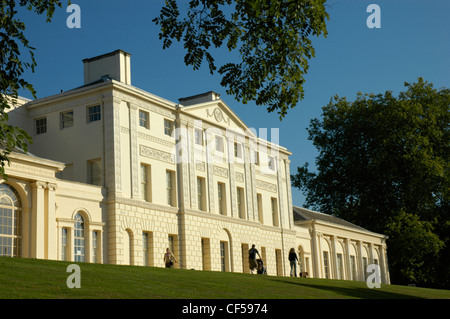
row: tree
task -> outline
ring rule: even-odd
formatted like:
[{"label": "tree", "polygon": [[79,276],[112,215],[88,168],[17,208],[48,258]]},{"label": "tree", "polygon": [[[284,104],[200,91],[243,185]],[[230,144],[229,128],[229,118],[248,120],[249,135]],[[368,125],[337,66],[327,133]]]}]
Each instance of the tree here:
[{"label": "tree", "polygon": [[[28,144],[33,142],[31,138],[24,130],[8,125],[8,115],[5,111],[17,102],[19,89],[25,89],[31,92],[34,97],[36,97],[36,93],[32,85],[24,79],[23,75],[26,69],[31,69],[33,72],[36,65],[34,54],[34,49],[24,35],[25,28],[25,24],[17,18],[17,6],[26,7],[27,10],[33,11],[39,15],[45,13],[47,17],[47,21],[50,21],[57,6],[61,7],[61,0],[1,0],[0,5],[0,101],[0,178],[6,178],[5,169],[5,164],[9,162],[9,154],[17,148],[27,151]],[[30,61],[23,60],[23,52],[22,50],[28,51]]]},{"label": "tree", "polygon": [[292,178],[292,186],[302,189],[306,196],[306,205],[327,213],[331,213],[369,229],[389,236],[388,252],[393,282],[416,282],[424,284],[449,285],[450,261],[441,257],[449,255],[450,218],[449,213],[449,152],[450,92],[449,88],[435,89],[420,77],[415,84],[404,83],[407,90],[395,97],[390,91],[383,94],[358,94],[354,102],[336,96],[323,109],[322,120],[313,119],[308,130],[310,139],[319,151],[316,161],[317,171],[311,171],[307,162]]},{"label": "tree", "polygon": [[159,36],[163,41],[163,49],[171,46],[173,40],[182,41],[187,52],[184,59],[186,65],[191,65],[195,70],[199,69],[205,59],[212,75],[217,68],[210,49],[225,46],[229,51],[238,50],[241,61],[225,63],[217,70],[222,76],[221,85],[227,88],[227,93],[235,96],[236,100],[245,104],[249,101],[255,101],[257,105],[266,105],[269,112],[278,111],[281,120],[286,114],[288,109],[296,106],[299,100],[303,99],[303,90],[304,76],[308,69],[308,60],[316,55],[310,37],[314,36],[327,35],[325,20],[329,18],[324,6],[325,0],[191,0],[186,13],[181,16],[176,0],[167,0],[159,16],[153,20],[161,29]]}]

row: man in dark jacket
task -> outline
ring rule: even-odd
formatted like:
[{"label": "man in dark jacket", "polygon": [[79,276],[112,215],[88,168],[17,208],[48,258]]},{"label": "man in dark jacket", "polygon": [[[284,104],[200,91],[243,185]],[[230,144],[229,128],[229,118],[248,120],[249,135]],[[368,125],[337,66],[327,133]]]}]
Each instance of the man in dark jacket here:
[{"label": "man in dark jacket", "polygon": [[294,272],[296,278],[297,276],[297,268],[298,258],[294,248],[291,248],[289,252],[289,254],[288,258],[290,262],[291,270],[290,275],[292,278]]},{"label": "man in dark jacket", "polygon": [[262,259],[257,249],[256,250],[254,243],[249,251],[249,267],[253,275],[253,270],[257,268],[256,255],[256,254],[258,255],[260,259]]}]

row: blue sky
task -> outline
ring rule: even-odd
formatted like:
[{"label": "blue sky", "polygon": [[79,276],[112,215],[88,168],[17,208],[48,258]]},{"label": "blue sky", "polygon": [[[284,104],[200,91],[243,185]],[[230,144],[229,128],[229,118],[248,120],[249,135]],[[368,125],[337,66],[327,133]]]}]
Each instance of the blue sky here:
[{"label": "blue sky", "polygon": [[[250,128],[279,128],[279,143],[294,153],[291,157],[291,173],[296,173],[296,167],[308,162],[313,167],[318,152],[309,140],[306,129],[313,118],[320,118],[322,107],[327,104],[334,95],[345,96],[350,100],[354,99],[357,92],[370,93],[382,93],[388,90],[397,93],[404,89],[403,82],[414,82],[420,76],[438,87],[450,87],[450,0],[329,0],[326,7],[331,19],[327,22],[328,36],[313,39],[316,55],[310,62],[310,68],[306,76],[305,97],[280,123],[277,113],[268,113],[265,108],[251,104],[243,105],[225,93],[225,88],[220,86],[220,75],[211,76],[206,66],[196,72],[185,65],[182,45],[174,44],[170,49],[162,50],[162,43],[158,38],[158,29],[152,21],[163,4],[164,0],[71,0],[81,8],[81,29],[69,29],[65,23],[69,15],[65,7],[57,9],[51,23],[45,23],[45,18],[28,13],[21,14],[27,27],[26,35],[36,50],[37,69],[26,77],[34,86],[39,98],[59,93],[61,89],[68,90],[83,84],[83,69],[82,60],[118,49],[131,53],[132,85],[175,102],[180,98],[212,90],[218,92],[222,98]],[[365,23],[370,14],[365,11],[371,3],[379,5],[381,14],[381,28],[369,29]],[[293,189],[293,204],[299,206],[303,205],[304,197],[298,189]],[[226,61],[231,55],[226,49],[217,51],[217,61]],[[29,92],[21,91],[20,95],[31,98]]]}]

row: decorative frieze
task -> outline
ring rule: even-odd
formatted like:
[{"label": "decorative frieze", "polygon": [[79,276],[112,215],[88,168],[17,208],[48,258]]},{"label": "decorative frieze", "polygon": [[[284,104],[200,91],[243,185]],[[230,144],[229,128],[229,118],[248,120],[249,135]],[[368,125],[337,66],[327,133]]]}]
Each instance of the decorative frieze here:
[{"label": "decorative frieze", "polygon": [[176,163],[175,162],[174,154],[173,154],[159,150],[149,147],[143,145],[139,145],[140,155],[143,156],[158,160],[172,164]]},{"label": "decorative frieze", "polygon": [[223,177],[228,178],[228,169],[224,168],[214,165],[213,168],[214,175],[220,176]]},{"label": "decorative frieze", "polygon": [[277,193],[277,186],[278,185],[274,184],[259,180],[256,180],[256,188],[263,190],[269,191],[275,193]]}]

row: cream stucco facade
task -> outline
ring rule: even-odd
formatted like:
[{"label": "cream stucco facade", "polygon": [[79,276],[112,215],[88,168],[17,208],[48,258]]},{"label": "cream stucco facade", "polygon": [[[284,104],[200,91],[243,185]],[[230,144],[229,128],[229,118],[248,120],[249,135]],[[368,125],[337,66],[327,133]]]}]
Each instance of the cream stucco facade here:
[{"label": "cream stucco facade", "polygon": [[249,272],[248,251],[254,243],[263,258],[269,275],[290,275],[288,252],[293,247],[300,254],[301,270],[311,277],[356,280],[364,280],[366,264],[376,263],[380,265],[383,283],[389,283],[385,236],[371,232],[327,215],[292,206],[290,175],[290,152],[276,142],[259,137],[257,131],[249,128],[215,92],[209,92],[172,102],[137,88],[131,85],[130,54],[119,50],[84,61],[85,83],[78,88],[34,101],[20,100],[9,113],[10,122],[26,130],[34,138],[28,154],[17,152],[11,155],[11,165],[6,167],[8,180],[0,182],[0,212],[17,227],[2,231],[0,226],[0,255],[61,260],[164,267],[163,256],[166,248],[170,247],[178,260],[177,267],[199,270]]}]

